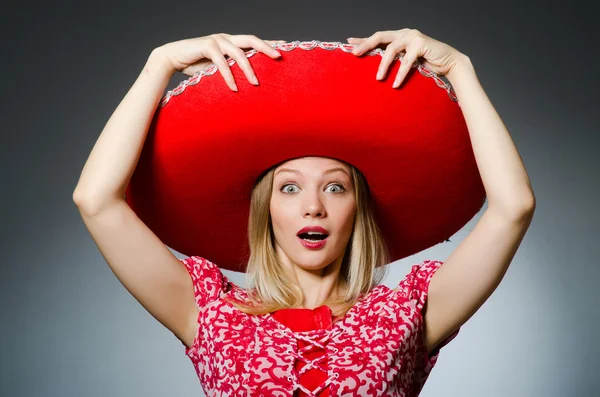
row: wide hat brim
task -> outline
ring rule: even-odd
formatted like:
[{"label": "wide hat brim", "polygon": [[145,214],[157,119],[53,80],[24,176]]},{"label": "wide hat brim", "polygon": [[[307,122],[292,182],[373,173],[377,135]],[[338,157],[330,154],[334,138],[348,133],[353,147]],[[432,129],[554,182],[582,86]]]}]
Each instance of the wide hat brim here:
[{"label": "wide hat brim", "polygon": [[389,248],[392,261],[402,259],[446,240],[464,226],[483,206],[486,195],[475,160],[467,127],[452,87],[416,61],[399,90],[391,87],[402,59],[398,55],[391,65],[384,81],[376,81],[375,76],[384,52],[377,48],[360,57],[350,53],[355,46],[338,42],[294,42],[274,45],[283,55],[277,60],[254,50],[245,53],[260,83],[259,87],[251,85],[235,60],[227,59],[240,92],[232,92],[214,64],[186,80],[164,96],[153,118],[138,164],[126,190],[126,202],[164,244],[185,255],[200,255],[228,270],[244,273],[249,255],[247,228],[251,190],[265,170],[286,160],[307,156],[329,157],[352,164],[365,175],[373,197],[375,216]]}]

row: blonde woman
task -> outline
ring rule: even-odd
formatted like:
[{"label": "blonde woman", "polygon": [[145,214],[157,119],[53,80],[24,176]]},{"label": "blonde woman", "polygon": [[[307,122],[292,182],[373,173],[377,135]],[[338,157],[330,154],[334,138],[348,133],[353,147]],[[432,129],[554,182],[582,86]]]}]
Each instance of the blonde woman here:
[{"label": "blonde woman", "polygon": [[379,46],[386,47],[375,79],[384,81],[394,58],[405,51],[404,60],[389,90],[400,87],[416,59],[424,59],[425,67],[450,81],[458,96],[489,205],[476,227],[446,261],[426,261],[414,266],[394,290],[379,284],[391,256],[373,211],[373,194],[364,174],[351,163],[330,157],[307,156],[288,159],[265,170],[251,192],[248,232],[250,251],[248,270],[255,288],[244,291],[224,277],[217,263],[196,255],[179,261],[128,205],[123,196],[137,165],[151,122],[165,88],[176,71],[192,76],[213,62],[231,90],[239,91],[225,54],[235,61],[251,85],[259,84],[243,49],[253,49],[275,60],[280,55],[275,48],[283,41],[264,41],[252,35],[216,34],[168,43],[152,51],[140,75],[108,121],[86,163],[73,198],[88,229],[109,266],[129,292],[185,345],[185,352],[193,362],[205,395],[274,396],[351,396],[417,396],[436,362],[440,349],[456,336],[460,328],[481,306],[499,285],[531,222],[535,206],[534,195],[525,170],[507,130],[480,85],[468,56],[411,28],[381,32],[364,39],[347,39],[357,57]]}]

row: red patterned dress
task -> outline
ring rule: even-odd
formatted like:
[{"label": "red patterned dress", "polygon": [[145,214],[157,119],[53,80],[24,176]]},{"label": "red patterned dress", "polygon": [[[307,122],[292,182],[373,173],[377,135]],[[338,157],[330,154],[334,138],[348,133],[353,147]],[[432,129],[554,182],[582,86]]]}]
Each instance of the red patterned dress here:
[{"label": "red patterned dress", "polygon": [[228,280],[217,265],[202,257],[194,256],[179,261],[187,268],[193,283],[195,300],[199,309],[197,331],[192,345],[184,351],[192,362],[206,396],[294,397],[299,396],[321,397],[326,396],[414,397],[418,396],[438,358],[440,349],[456,337],[460,328],[445,339],[429,355],[423,343],[424,319],[422,313],[426,301],[429,282],[436,270],[444,264],[440,261],[427,260],[412,266],[410,272],[400,281],[398,288],[392,289],[382,284],[376,286],[358,300],[341,319],[331,323],[331,313],[327,306],[311,309],[286,309],[262,315],[245,314],[223,299],[244,300],[248,292]]}]

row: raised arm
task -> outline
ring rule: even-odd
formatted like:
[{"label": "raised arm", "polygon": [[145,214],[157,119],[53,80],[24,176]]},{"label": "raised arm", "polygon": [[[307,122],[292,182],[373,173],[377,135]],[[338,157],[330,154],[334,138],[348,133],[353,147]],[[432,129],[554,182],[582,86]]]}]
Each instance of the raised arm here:
[{"label": "raised arm", "polygon": [[167,59],[156,49],[151,54],[137,79],[112,115],[98,139],[84,167],[73,195],[73,199],[87,228],[107,263],[122,284],[150,314],[171,331],[184,343],[191,344],[195,329],[195,321],[198,311],[195,305],[192,282],[187,270],[160,240],[139,218],[124,200],[124,192],[137,164],[152,118],[168,82],[175,71]]},{"label": "raised arm", "polygon": [[190,75],[214,61],[230,87],[234,88],[233,76],[223,54],[227,54],[236,59],[249,78],[254,75],[246,56],[239,46],[253,47],[275,58],[277,53],[271,46],[254,36],[219,34],[173,42],[157,48],[151,54],[137,79],[110,118],[94,146],[85,165],[72,197],[87,228],[106,261],[119,280],[147,311],[181,340],[187,347],[191,347],[197,328],[198,308],[195,301],[192,280],[187,270],[151,230],[145,225],[124,200],[124,193],[137,164],[154,114],[168,82],[176,70]]}]

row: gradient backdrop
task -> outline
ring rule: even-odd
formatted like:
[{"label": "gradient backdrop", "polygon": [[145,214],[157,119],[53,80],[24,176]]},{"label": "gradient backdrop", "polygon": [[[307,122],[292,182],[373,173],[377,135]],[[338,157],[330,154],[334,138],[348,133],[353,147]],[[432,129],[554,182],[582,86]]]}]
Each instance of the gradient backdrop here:
[{"label": "gradient backdrop", "polygon": [[[146,312],[116,279],[89,235],[71,198],[85,161],[105,123],[137,77],[152,49],[167,42],[214,33],[254,34],[263,39],[343,41],[349,36],[366,37],[379,30],[416,28],[470,56],[482,84],[511,133],[529,173],[538,200],[535,218],[500,287],[463,327],[460,334],[442,353],[421,395],[426,396],[500,397],[559,396],[600,396],[599,287],[599,187],[598,132],[598,34],[591,2],[473,1],[285,2],[182,1],[59,2],[4,4],[2,8],[2,137],[0,164],[2,187],[0,256],[0,397],[132,396],[203,396],[198,379],[181,343]],[[447,243],[438,245],[393,265],[385,284],[394,287],[414,263],[426,259],[445,260],[478,221],[480,213]],[[233,281],[243,285],[242,275],[224,271]],[[167,89],[173,89],[185,76],[176,74]]]}]

